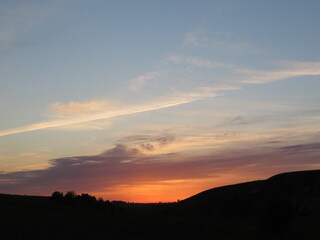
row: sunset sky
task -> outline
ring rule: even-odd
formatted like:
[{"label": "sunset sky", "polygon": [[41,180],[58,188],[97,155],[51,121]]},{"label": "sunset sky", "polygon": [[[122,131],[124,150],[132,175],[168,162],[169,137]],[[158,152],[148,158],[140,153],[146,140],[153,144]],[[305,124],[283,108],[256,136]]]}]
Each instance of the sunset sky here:
[{"label": "sunset sky", "polygon": [[50,195],[54,191],[88,193],[105,199],[141,202],[175,201],[217,186],[266,178],[281,172],[320,168],[320,0],[282,0],[251,1],[225,0],[198,1],[158,0],[99,0],[78,0],[18,1],[2,0],[0,7],[0,193],[39,195]]}]

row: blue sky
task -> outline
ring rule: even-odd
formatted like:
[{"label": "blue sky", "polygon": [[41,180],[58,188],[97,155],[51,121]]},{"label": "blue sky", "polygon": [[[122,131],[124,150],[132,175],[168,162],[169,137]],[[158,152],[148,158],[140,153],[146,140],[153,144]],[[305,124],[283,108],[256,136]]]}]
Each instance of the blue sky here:
[{"label": "blue sky", "polygon": [[[215,186],[266,177],[277,172],[319,168],[319,142],[320,62],[318,1],[84,1],[0,1],[0,112],[0,192],[27,194],[50,194],[52,190],[90,192],[106,198],[138,201],[175,200]],[[99,169],[99,165],[107,173],[116,173],[107,178]],[[130,189],[137,197],[126,194]],[[86,180],[87,185],[80,182],[78,177]],[[174,172],[170,172],[172,167],[180,167]],[[110,169],[116,165],[119,172]]]}]

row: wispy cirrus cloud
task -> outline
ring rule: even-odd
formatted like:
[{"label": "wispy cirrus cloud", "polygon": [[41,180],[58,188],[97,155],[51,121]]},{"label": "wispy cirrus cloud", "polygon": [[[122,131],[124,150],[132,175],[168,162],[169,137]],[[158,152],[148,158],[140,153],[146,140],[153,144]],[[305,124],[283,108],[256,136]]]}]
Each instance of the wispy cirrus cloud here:
[{"label": "wispy cirrus cloud", "polygon": [[[94,100],[83,102],[77,102],[73,101],[66,103],[57,102],[49,105],[47,108],[46,116],[50,116],[51,120],[41,122],[21,127],[0,131],[0,136],[8,135],[45,129],[58,128],[67,129],[65,128],[78,129],[101,129],[101,125],[97,126],[94,124],[83,124],[90,122],[103,119],[107,119],[144,112],[167,108],[193,102],[205,98],[217,96],[217,91],[232,90],[237,89],[236,87],[228,86],[223,86],[209,87],[201,86],[191,91],[183,90],[184,91],[172,90],[169,92],[163,92],[158,96],[151,96],[154,98],[139,104],[130,104],[110,99],[98,100]],[[128,85],[130,90],[137,91],[142,89],[147,82],[158,77],[161,72],[150,71],[129,81]],[[198,65],[206,64],[199,60]],[[198,61],[189,60],[194,64]]]},{"label": "wispy cirrus cloud", "polygon": [[[59,113],[68,113],[68,118],[65,114],[63,118],[57,118],[53,120],[47,121],[42,122],[22,127],[5,130],[0,132],[0,136],[2,136],[19,133],[40,130],[44,129],[60,127],[92,121],[111,118],[128,115],[161,109],[167,108],[183,104],[192,102],[197,100],[201,97],[198,93],[196,96],[187,96],[183,95],[180,97],[171,97],[171,99],[160,101],[155,103],[151,103],[142,105],[122,105],[118,107],[120,108],[115,107],[110,110],[103,107],[99,111],[95,113],[91,113],[92,105],[94,110],[97,110],[96,106],[101,105],[92,104],[92,102],[86,103],[77,103],[73,102],[68,104],[54,104],[53,107]],[[69,115],[70,112],[76,112],[78,115]],[[209,97],[206,94],[205,97]]]},{"label": "wispy cirrus cloud", "polygon": [[161,73],[154,71],[150,71],[152,72],[148,72],[142,75],[132,79],[129,82],[129,89],[133,91],[137,91],[141,89],[147,82],[159,76],[160,74]]},{"label": "wispy cirrus cloud", "polygon": [[229,83],[236,84],[263,84],[295,77],[304,76],[309,76],[320,75],[320,62],[311,62],[289,61],[274,61],[274,62],[279,70],[267,70],[269,71],[246,68],[242,66],[238,66],[221,62],[217,62],[193,56],[172,55],[167,58],[167,62],[168,61],[175,63],[189,64],[195,67],[216,68],[224,68],[229,70],[226,74],[226,78]]},{"label": "wispy cirrus cloud", "polygon": [[[0,131],[0,136],[51,128],[73,126],[102,119],[106,119],[160,109],[171,107],[187,103],[193,102],[200,99],[217,96],[217,92],[239,89],[243,84],[262,84],[293,77],[309,75],[320,75],[320,63],[316,62],[310,63],[305,62],[283,61],[279,62],[277,67],[281,70],[271,71],[264,71],[242,67],[227,63],[205,59],[196,56],[176,55],[171,55],[165,61],[176,64],[187,64],[197,68],[207,68],[212,72],[218,68],[224,70],[220,82],[220,75],[216,77],[209,75],[214,73],[206,73],[207,75],[197,75],[197,71],[192,71],[180,75],[180,82],[176,79],[174,69],[171,77],[166,76],[169,78],[168,84],[163,84],[164,80],[159,78],[161,71],[150,71],[129,81],[127,88],[133,92],[142,91],[151,92],[151,99],[146,100],[141,104],[130,104],[118,102],[110,100],[79,102],[72,101],[68,103],[55,102],[48,107],[50,120],[45,121],[21,127]],[[207,47],[215,41],[197,35],[193,33],[189,33],[186,38],[185,45],[203,46]],[[162,82],[156,82],[156,91],[160,96],[154,96],[150,90],[145,87],[150,80],[160,80]],[[189,87],[186,83],[189,79],[193,82]],[[244,45],[235,45],[234,48],[240,47],[245,49]],[[210,81],[210,78],[218,79],[218,82]],[[163,85],[169,85],[169,87],[164,87],[162,90]],[[209,79],[202,80],[202,76]],[[130,96],[133,99],[137,96]]]},{"label": "wispy cirrus cloud", "polygon": [[[237,65],[219,61],[215,61],[194,56],[178,55],[172,55],[167,58],[168,61],[175,63],[188,64],[197,67],[217,69],[218,68],[224,68],[228,72],[224,72],[224,76],[229,83],[238,84],[264,84],[295,77],[320,75],[320,62],[307,62],[288,60],[275,60],[271,62],[275,70],[260,70],[253,68]],[[236,42],[234,40],[236,37],[231,33],[225,33],[215,34],[218,36],[223,37],[223,41],[218,38],[212,37],[208,37],[205,33],[197,32],[192,32],[185,35],[184,46],[199,48],[210,50],[214,49],[223,53],[228,51],[228,54],[245,53],[256,53],[261,52],[249,44]]]},{"label": "wispy cirrus cloud", "polygon": [[[237,83],[246,84],[265,84],[270,82],[277,81],[293,77],[313,75],[320,75],[320,68],[318,69],[320,63],[316,62],[307,63],[305,62],[294,62],[292,61],[287,64],[287,69],[276,71],[262,71],[237,68],[231,69],[236,73],[240,74],[239,78],[232,82],[230,86],[223,86],[223,85],[215,87],[206,86],[198,87],[198,91],[188,92],[184,92],[174,91],[171,97],[167,97],[163,100],[153,103],[138,105],[117,105],[118,103],[112,106],[113,101],[92,101],[80,103],[76,102],[72,102],[65,104],[59,103],[55,103],[50,106],[49,109],[53,110],[53,115],[56,119],[42,122],[22,127],[5,130],[0,132],[0,136],[51,128],[60,127],[88,122],[102,119],[106,119],[133,114],[171,107],[191,102],[208,97],[213,97],[217,95],[217,91],[222,91],[238,89]],[[212,66],[208,62],[197,59],[197,61],[188,61],[186,62],[198,67],[201,66]],[[157,76],[157,73],[151,73],[143,77],[141,81]],[[178,62],[184,62],[183,58],[174,59]],[[186,58],[190,60],[191,58]]]},{"label": "wispy cirrus cloud", "polygon": [[234,67],[233,65],[220,62],[217,62],[206,59],[202,59],[197,57],[187,56],[176,55],[172,55],[167,58],[167,60],[176,63],[185,63],[193,65],[198,67],[217,68],[229,68]]},{"label": "wispy cirrus cloud", "polygon": [[[238,53],[243,54],[254,53],[258,52],[258,49],[252,45],[246,43],[234,41],[234,37],[232,33],[222,33],[224,34],[221,34],[225,36],[224,40],[222,40],[218,38],[210,38],[206,36],[204,34],[193,32],[189,32],[191,33],[186,34],[183,45],[187,47],[195,47],[199,48],[200,47],[209,49],[222,51],[230,53],[231,51],[233,54]],[[228,39],[230,40],[225,40]]]},{"label": "wispy cirrus cloud", "polygon": [[134,135],[128,136],[120,140],[120,142],[129,143],[136,143],[137,148],[141,151],[143,152],[148,151],[146,152],[154,151],[158,152],[158,150],[166,147],[169,145],[175,145],[174,141],[175,143],[176,138],[174,135],[170,134],[163,134],[159,135],[155,135],[157,136],[149,135]]},{"label": "wispy cirrus cloud", "polygon": [[320,62],[306,62],[296,61],[282,60],[280,61],[276,61],[276,64],[286,68],[297,69],[303,69],[310,72],[315,72],[319,71],[320,67]]},{"label": "wispy cirrus cloud", "polygon": [[248,69],[235,69],[236,72],[242,75],[243,75],[243,79],[239,80],[240,83],[249,84],[263,84],[281,80],[295,77],[304,76],[309,76],[320,75],[320,63],[316,62],[310,63],[303,63],[297,62],[297,66],[293,64],[288,66],[292,68],[276,71],[263,71]]},{"label": "wispy cirrus cloud", "polygon": [[58,102],[51,105],[50,107],[54,112],[61,113],[67,113],[86,112],[99,111],[105,107],[106,103],[107,102],[97,101],[92,101],[81,103],[72,101],[66,104],[65,104]]},{"label": "wispy cirrus cloud", "polygon": [[316,152],[320,151],[320,143],[318,142],[316,143],[311,143],[295,145],[288,146],[282,147],[280,149],[281,152],[294,154],[299,153]]}]

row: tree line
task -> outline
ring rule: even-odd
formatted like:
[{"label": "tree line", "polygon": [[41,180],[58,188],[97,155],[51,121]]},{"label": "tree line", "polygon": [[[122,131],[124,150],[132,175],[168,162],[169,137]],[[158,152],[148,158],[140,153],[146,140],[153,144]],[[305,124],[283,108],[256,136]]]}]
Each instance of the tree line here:
[{"label": "tree line", "polygon": [[52,193],[51,198],[53,200],[56,202],[65,204],[71,206],[76,206],[88,208],[95,208],[107,210],[114,210],[117,208],[123,208],[123,206],[127,205],[127,203],[122,201],[111,201],[107,200],[105,201],[101,198],[96,199],[98,198],[87,193],[82,193],[81,195],[77,195],[74,191],[69,191],[65,194],[62,192],[56,191]]}]

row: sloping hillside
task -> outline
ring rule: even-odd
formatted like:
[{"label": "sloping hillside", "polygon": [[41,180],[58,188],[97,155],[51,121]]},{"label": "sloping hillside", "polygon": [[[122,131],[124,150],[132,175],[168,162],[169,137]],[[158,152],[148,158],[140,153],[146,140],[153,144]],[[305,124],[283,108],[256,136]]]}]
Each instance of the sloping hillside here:
[{"label": "sloping hillside", "polygon": [[320,240],[319,226],[320,212],[320,170],[285,173],[277,175],[265,180],[249,182],[216,188],[202,192],[178,203],[164,204],[131,204],[122,202],[110,203],[110,202],[90,204],[84,201],[85,194],[76,201],[57,200],[47,197],[20,196],[0,194],[0,225],[1,230],[0,239],[76,239],[147,240],[194,239],[203,240],[207,239],[232,240],[274,240],[279,239],[302,240]]},{"label": "sloping hillside", "polygon": [[256,181],[232,185],[211,189],[200,193],[185,200],[181,203],[183,207],[187,207],[192,211],[205,214],[220,214],[224,215],[228,214],[255,215],[264,214],[265,211],[270,211],[271,205],[276,208],[288,211],[293,211],[298,214],[316,215],[320,215],[320,170],[314,170],[310,171],[304,171],[284,173],[271,177],[266,180]]}]

